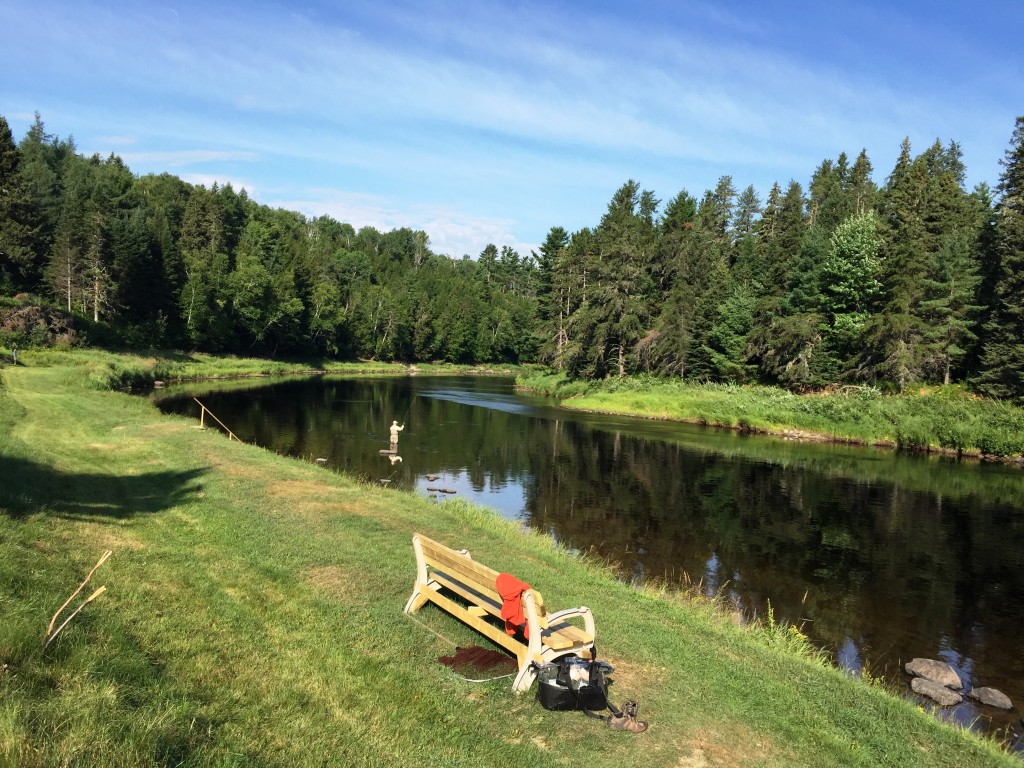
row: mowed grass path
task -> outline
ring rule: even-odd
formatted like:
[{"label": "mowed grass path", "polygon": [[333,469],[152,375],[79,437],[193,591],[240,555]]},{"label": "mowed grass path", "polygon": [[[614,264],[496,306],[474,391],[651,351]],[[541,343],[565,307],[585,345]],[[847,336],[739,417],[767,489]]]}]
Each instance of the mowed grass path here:
[{"label": "mowed grass path", "polygon": [[[745,628],[711,606],[622,585],[608,572],[480,509],[362,485],[320,468],[228,440],[185,419],[162,416],[145,400],[90,388],[74,366],[0,370],[0,765],[391,766],[748,766],[765,765],[1020,766],[994,745],[938,723],[913,705],[832,670],[786,628]],[[549,713],[529,696],[514,696],[508,681],[465,683],[436,661],[459,645],[488,642],[430,606],[413,620],[401,613],[415,577],[410,535],[416,530],[460,548],[494,568],[511,572],[542,590],[551,608],[590,604],[597,618],[599,651],[615,666],[613,699],[637,698],[652,728],[641,736],[616,732],[578,713]],[[41,640],[50,617],[107,548],[114,552],[87,588],[108,587],[46,651]]]}]

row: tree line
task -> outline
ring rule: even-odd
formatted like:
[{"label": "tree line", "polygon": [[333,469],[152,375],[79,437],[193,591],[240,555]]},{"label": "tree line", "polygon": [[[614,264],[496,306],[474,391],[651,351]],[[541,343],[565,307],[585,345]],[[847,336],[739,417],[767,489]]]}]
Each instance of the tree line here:
[{"label": "tree line", "polygon": [[535,264],[511,248],[488,245],[476,259],[453,259],[431,252],[427,233],[404,228],[382,233],[372,227],[355,228],[326,216],[310,219],[295,212],[260,205],[229,185],[195,186],[167,173],[135,177],[119,157],[81,156],[72,141],[50,135],[38,115],[21,142],[15,143],[7,121],[0,115],[0,296],[24,293],[45,298],[75,317],[76,331],[93,342],[257,355],[319,355],[344,358],[468,363],[530,360],[536,357]]},{"label": "tree line", "polygon": [[630,180],[615,193],[598,225],[572,234],[552,227],[538,255],[541,327],[540,358],[578,378],[599,378],[643,372],[696,380],[773,384],[805,392],[838,383],[868,383],[902,390],[914,384],[964,382],[991,396],[1021,398],[1024,393],[1024,120],[1018,118],[996,190],[983,183],[967,192],[960,146],[938,141],[915,156],[907,139],[883,186],[875,185],[867,152],[825,160],[815,169],[806,190],[796,181],[773,186],[763,204],[752,185],[739,192],[728,175],[698,200],[684,189],[663,207],[652,193]]},{"label": "tree line", "polygon": [[134,176],[119,157],[80,156],[72,140],[50,135],[38,117],[19,143],[0,115],[0,295],[26,293],[44,297],[70,313],[91,339],[111,338],[128,345],[267,355],[319,355],[406,361],[543,362],[578,378],[599,378],[644,373],[702,381],[761,382],[807,391],[839,383],[869,383],[901,390],[919,383],[965,383],[990,396],[1024,398],[1024,118],[1018,118],[996,187],[965,188],[966,171],[957,142],[936,143],[915,155],[907,139],[884,185],[876,185],[867,153],[823,160],[805,188],[797,181],[774,185],[763,202],[752,185],[738,191],[729,175],[698,199],[684,189],[664,204],[632,179],[615,192],[599,224],[572,233],[554,225],[537,252],[524,257],[508,246],[487,245],[476,258],[454,258],[431,251],[427,233],[406,228],[385,232],[261,205],[229,186],[192,185],[170,174]]}]

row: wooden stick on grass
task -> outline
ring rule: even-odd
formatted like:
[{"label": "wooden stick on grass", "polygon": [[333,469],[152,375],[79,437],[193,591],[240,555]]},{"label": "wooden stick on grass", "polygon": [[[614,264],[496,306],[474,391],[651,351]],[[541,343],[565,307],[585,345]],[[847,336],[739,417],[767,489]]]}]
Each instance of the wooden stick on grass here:
[{"label": "wooden stick on grass", "polygon": [[[101,557],[82,583],[53,616],[44,635],[44,639],[47,639],[47,646],[52,638],[51,633],[58,617],[61,613],[81,591],[85,586],[99,567],[107,560],[112,553],[112,550],[107,550]],[[98,595],[99,591],[95,592],[78,610]]]},{"label": "wooden stick on grass", "polygon": [[60,627],[49,636],[44,645],[44,651],[60,633],[86,605],[106,591],[106,586],[101,586],[88,597],[60,626]]}]

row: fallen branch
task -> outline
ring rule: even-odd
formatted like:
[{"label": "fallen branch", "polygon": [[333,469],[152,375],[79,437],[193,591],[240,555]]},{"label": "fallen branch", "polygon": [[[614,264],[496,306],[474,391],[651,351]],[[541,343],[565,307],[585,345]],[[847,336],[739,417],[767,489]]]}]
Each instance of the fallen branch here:
[{"label": "fallen branch", "polygon": [[[47,639],[47,646],[52,638],[51,633],[58,617],[71,602],[82,590],[96,571],[112,554],[112,550],[107,550],[102,556],[78,588],[69,597],[53,616],[44,635],[44,639]],[[87,601],[80,606],[78,610],[95,597],[102,590],[98,590]]]},{"label": "fallen branch", "polygon": [[53,634],[49,636],[44,645],[44,651],[49,645],[86,605],[106,591],[106,586],[101,586],[86,599],[61,625]]}]

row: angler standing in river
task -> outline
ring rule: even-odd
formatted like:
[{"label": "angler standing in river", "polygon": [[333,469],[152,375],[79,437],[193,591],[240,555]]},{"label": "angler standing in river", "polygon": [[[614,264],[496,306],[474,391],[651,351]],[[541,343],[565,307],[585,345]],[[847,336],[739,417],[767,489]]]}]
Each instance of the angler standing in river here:
[{"label": "angler standing in river", "polygon": [[404,430],[404,424],[399,427],[397,420],[394,420],[390,428],[390,440],[389,449],[393,452],[397,452],[397,448],[399,433],[400,431]]}]

